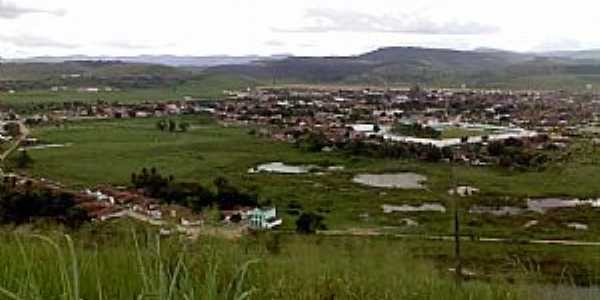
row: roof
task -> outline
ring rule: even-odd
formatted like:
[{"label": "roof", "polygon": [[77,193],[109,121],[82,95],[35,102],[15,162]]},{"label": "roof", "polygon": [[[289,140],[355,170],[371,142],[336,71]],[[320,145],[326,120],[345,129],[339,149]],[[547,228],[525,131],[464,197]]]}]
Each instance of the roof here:
[{"label": "roof", "polygon": [[353,128],[351,129],[358,132],[373,132],[375,129],[375,125],[371,124],[354,124],[349,127]]}]

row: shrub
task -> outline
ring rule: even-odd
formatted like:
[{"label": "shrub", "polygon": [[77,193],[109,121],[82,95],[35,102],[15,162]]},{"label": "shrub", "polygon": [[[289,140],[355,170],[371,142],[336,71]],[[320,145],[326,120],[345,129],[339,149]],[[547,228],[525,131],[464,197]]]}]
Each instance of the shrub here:
[{"label": "shrub", "polygon": [[296,231],[300,233],[307,234],[314,234],[318,230],[325,230],[326,228],[325,224],[323,223],[324,217],[318,214],[310,212],[302,213],[296,222]]}]

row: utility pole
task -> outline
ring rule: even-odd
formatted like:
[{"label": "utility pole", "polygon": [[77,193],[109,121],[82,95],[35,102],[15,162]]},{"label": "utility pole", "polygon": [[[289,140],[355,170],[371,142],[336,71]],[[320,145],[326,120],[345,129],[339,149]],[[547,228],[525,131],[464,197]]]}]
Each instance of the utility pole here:
[{"label": "utility pole", "polygon": [[461,256],[460,223],[459,212],[458,193],[458,189],[455,174],[455,167],[456,153],[453,153],[452,158],[450,173],[450,182],[452,189],[451,197],[453,201],[454,221],[454,247],[456,267],[455,266],[456,277],[456,281],[457,285],[460,285],[462,281],[462,261]]}]

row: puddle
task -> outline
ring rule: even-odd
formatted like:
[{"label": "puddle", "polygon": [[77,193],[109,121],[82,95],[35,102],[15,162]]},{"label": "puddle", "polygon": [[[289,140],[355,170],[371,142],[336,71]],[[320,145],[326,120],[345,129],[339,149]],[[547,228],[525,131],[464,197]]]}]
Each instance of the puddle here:
[{"label": "puddle", "polygon": [[474,206],[469,209],[469,214],[491,214],[497,216],[510,216],[519,215],[527,211],[526,209],[516,207],[506,206],[496,208],[483,206]]},{"label": "puddle", "polygon": [[[291,174],[304,174],[309,173],[315,171],[331,171],[329,172],[343,171],[345,167],[341,166],[331,166],[326,168],[322,168],[318,166],[314,165],[290,165],[280,162],[272,162],[259,165],[255,168],[248,169],[248,173],[259,173],[264,172],[268,173]],[[315,175],[323,175],[326,173],[320,172]]]},{"label": "puddle", "polygon": [[539,221],[535,220],[530,220],[532,221],[528,221],[523,227],[527,229],[528,228],[532,228],[530,227],[537,226],[539,223]]},{"label": "puddle", "polygon": [[41,150],[45,149],[60,148],[69,147],[72,145],[70,144],[46,144],[44,145],[40,145],[23,147],[20,149],[27,150]]},{"label": "puddle", "polygon": [[404,226],[411,227],[415,227],[419,225],[420,224],[416,221],[412,219],[408,218],[405,218],[401,220],[401,222]]},{"label": "puddle", "polygon": [[406,205],[397,206],[393,205],[388,205],[386,204],[382,205],[383,212],[387,214],[397,212],[437,212],[446,213],[446,208],[442,205],[438,203],[425,203],[427,204],[422,204],[418,206]]},{"label": "puddle", "polygon": [[596,208],[600,208],[600,199],[592,200],[567,199],[551,198],[546,198],[544,199],[527,199],[527,208],[523,208],[511,206],[494,207],[486,206],[473,206],[469,209],[469,213],[474,214],[490,214],[498,216],[504,216],[519,215],[528,212],[532,212],[544,214],[548,211],[553,209],[574,208],[582,206],[590,206]]},{"label": "puddle", "polygon": [[254,168],[252,168],[247,172],[252,173],[256,173],[265,172],[270,173],[291,174],[304,174],[310,172],[313,167],[311,166],[300,166],[288,165],[281,162],[271,162],[273,163],[262,164]]},{"label": "puddle", "polygon": [[358,175],[353,178],[353,182],[373,187],[384,188],[416,189],[422,189],[426,187],[422,184],[428,179],[426,177],[415,173],[399,173],[397,174],[382,174],[378,175],[370,174],[364,174]]},{"label": "puddle", "polygon": [[479,188],[475,188],[470,186],[458,186],[458,187],[450,189],[448,192],[449,195],[453,195],[457,194],[462,197],[472,196],[473,195],[480,192]]},{"label": "puddle", "polygon": [[589,226],[585,224],[579,223],[568,223],[567,226],[568,227],[575,230],[584,230],[584,231],[589,229]]},{"label": "puddle", "polygon": [[570,208],[574,208],[580,206],[585,206],[600,207],[600,199],[591,200],[587,200],[571,199],[572,200],[553,198],[549,198],[545,199],[537,199],[533,200],[528,198],[527,205],[528,209],[535,212],[542,213],[542,214],[551,209]]}]

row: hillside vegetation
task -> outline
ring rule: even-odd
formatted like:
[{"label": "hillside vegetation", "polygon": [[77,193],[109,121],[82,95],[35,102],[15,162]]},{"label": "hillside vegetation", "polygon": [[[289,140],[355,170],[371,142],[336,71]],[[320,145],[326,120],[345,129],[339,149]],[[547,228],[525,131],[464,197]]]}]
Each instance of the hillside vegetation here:
[{"label": "hillside vegetation", "polygon": [[[3,267],[0,277],[0,296],[4,299],[42,300],[77,299],[343,299],[543,299],[538,289],[517,284],[510,285],[494,280],[490,282],[465,282],[460,286],[456,285],[451,273],[437,271],[426,261],[413,258],[403,247],[402,242],[380,239],[330,238],[265,235],[234,241],[204,236],[195,241],[182,239],[159,237],[155,231],[120,223],[82,229],[72,237],[50,232],[40,235],[25,231],[18,235],[0,233],[0,261]],[[556,293],[554,299],[560,299],[561,293]],[[564,294],[562,299],[569,299],[569,294]]]},{"label": "hillside vegetation", "polygon": [[[593,55],[583,52],[555,55],[551,53],[533,54],[492,50],[466,51],[404,47],[391,47],[356,56],[342,57],[292,57],[282,60],[258,62],[244,65],[216,66],[208,71],[242,74],[252,77],[282,83],[336,83],[359,84],[398,85],[422,84],[438,87],[459,87],[463,84],[479,87],[551,89],[573,89],[584,90],[587,84],[598,84],[597,76],[600,75],[600,60],[595,59]],[[566,83],[558,86],[553,84],[564,79]],[[551,76],[548,80],[542,76]]]}]

